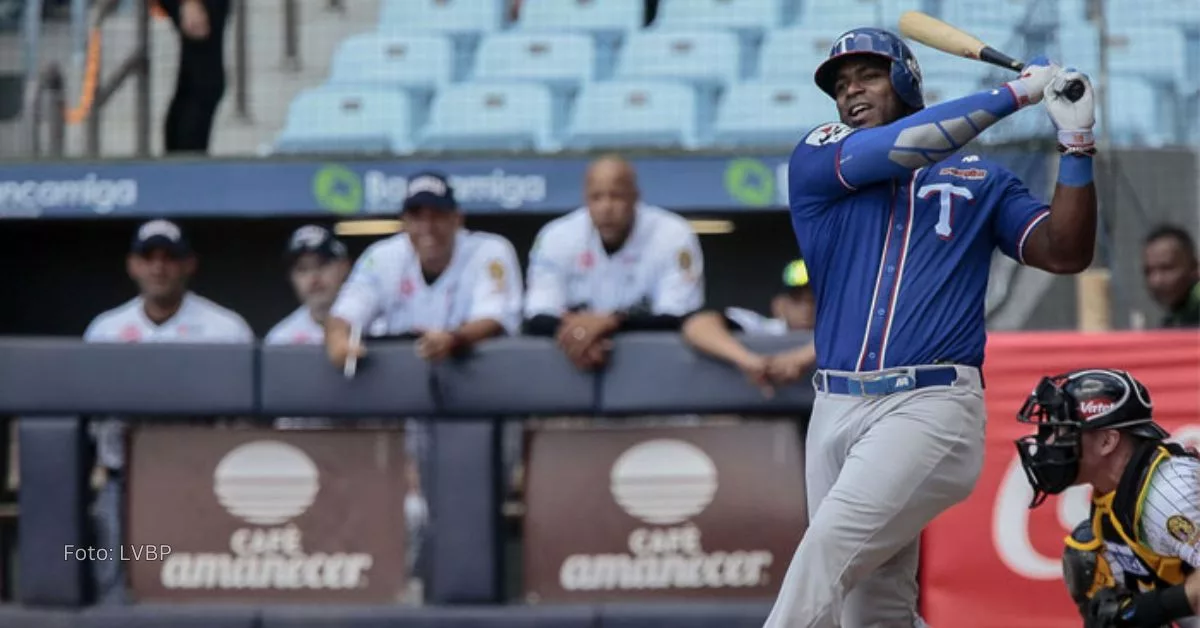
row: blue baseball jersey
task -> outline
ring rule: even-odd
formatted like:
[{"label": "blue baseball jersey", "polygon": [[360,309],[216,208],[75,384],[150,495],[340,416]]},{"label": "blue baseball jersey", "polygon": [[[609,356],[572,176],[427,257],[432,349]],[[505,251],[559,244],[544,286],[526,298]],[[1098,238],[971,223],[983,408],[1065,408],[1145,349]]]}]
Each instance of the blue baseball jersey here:
[{"label": "blue baseball jersey", "polygon": [[[856,130],[836,122],[813,129],[791,154],[789,176],[790,209],[798,243],[809,270],[818,312],[815,333],[818,368],[857,371],[948,362],[982,367],[986,337],[984,298],[994,249],[1022,263],[1024,244],[1036,226],[1049,215],[1047,204],[1034,196],[1013,174],[996,163],[972,154],[963,156],[947,150],[948,158],[916,168],[899,167],[896,146],[907,125]],[[978,99],[998,117],[1008,113],[1004,93],[993,92]]]}]

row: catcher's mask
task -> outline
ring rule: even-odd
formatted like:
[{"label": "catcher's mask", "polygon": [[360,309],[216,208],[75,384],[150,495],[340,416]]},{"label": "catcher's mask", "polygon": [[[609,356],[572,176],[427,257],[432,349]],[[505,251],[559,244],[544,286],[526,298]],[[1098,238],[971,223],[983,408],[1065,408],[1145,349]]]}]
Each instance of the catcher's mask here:
[{"label": "catcher's mask", "polygon": [[1059,494],[1077,482],[1080,468],[1082,433],[1089,430],[1117,429],[1142,438],[1162,440],[1170,435],[1152,420],[1152,405],[1147,388],[1126,372],[1113,369],[1084,369],[1042,379],[1018,413],[1018,421],[1038,426],[1036,433],[1016,440],[1016,446],[1025,472],[1034,493],[1030,508],[1038,507],[1050,494]]}]

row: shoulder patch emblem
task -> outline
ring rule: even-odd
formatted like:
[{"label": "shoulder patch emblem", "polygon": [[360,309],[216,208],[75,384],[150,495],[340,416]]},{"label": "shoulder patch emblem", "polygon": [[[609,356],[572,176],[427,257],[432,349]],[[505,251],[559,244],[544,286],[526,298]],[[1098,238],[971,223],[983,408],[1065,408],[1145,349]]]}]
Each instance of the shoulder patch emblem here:
[{"label": "shoulder patch emblem", "polygon": [[498,260],[492,260],[488,266],[489,273],[492,279],[497,280],[503,280],[505,273],[504,265]]},{"label": "shoulder patch emblem", "polygon": [[805,139],[805,143],[812,146],[822,146],[839,142],[853,132],[853,128],[841,123],[830,123],[821,126],[811,131]]},{"label": "shoulder patch emblem", "polygon": [[678,255],[678,263],[681,270],[685,272],[691,271],[692,263],[692,257],[690,253],[687,249],[681,249]]},{"label": "shoulder patch emblem", "polygon": [[1198,541],[1196,525],[1192,521],[1186,517],[1181,515],[1174,515],[1168,518],[1166,525],[1168,533],[1174,538],[1185,544],[1193,544]]}]

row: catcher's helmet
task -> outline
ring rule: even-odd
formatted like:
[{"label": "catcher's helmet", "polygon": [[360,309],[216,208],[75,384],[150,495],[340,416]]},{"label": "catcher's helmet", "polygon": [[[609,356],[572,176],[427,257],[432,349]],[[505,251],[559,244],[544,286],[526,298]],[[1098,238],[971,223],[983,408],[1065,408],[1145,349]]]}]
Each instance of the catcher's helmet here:
[{"label": "catcher's helmet", "polygon": [[1018,413],[1018,421],[1036,425],[1038,433],[1018,439],[1016,444],[1026,475],[1035,493],[1031,508],[1040,505],[1048,495],[1060,493],[1074,484],[1078,476],[1081,452],[1080,434],[1084,431],[1115,429],[1146,439],[1161,440],[1168,438],[1170,434],[1152,420],[1152,401],[1146,387],[1125,371],[1113,369],[1082,369],[1042,379]]},{"label": "catcher's helmet", "polygon": [[846,58],[857,55],[873,55],[888,59],[891,63],[890,79],[894,90],[903,102],[914,109],[924,108],[921,72],[915,56],[911,50],[901,38],[890,32],[882,29],[867,27],[846,32],[835,41],[826,60],[819,65],[815,74],[815,83],[833,98],[838,68]]}]

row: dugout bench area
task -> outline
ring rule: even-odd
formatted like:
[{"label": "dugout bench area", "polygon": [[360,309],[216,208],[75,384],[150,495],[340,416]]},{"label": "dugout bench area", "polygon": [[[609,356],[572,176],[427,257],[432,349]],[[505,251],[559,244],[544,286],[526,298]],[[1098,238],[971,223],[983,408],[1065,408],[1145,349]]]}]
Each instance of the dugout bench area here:
[{"label": "dugout bench area", "polygon": [[[808,416],[814,393],[806,381],[781,390],[767,401],[733,368],[696,354],[675,334],[635,333],[618,337],[609,368],[593,374],[576,371],[549,339],[511,338],[486,343],[468,358],[433,366],[416,357],[410,342],[375,342],[352,381],[330,366],[320,346],[89,344],[62,338],[7,338],[0,341],[0,413],[18,417],[20,489],[15,604],[0,608],[0,628],[35,626],[230,628],[378,627],[483,628],[529,627],[582,628],[758,627],[764,622],[770,602],[506,605],[502,581],[505,549],[497,531],[503,525],[499,433],[503,419],[543,415],[609,416],[736,413],[787,417]],[[107,415],[149,417],[164,422],[198,417],[310,416],[341,417],[435,417],[425,488],[434,522],[429,542],[424,606],[380,605],[277,605],[141,604],[117,608],[91,607],[86,563],[62,559],[63,547],[87,545],[91,460],[86,417]],[[750,347],[771,353],[809,341],[807,334],[746,339]]]}]

